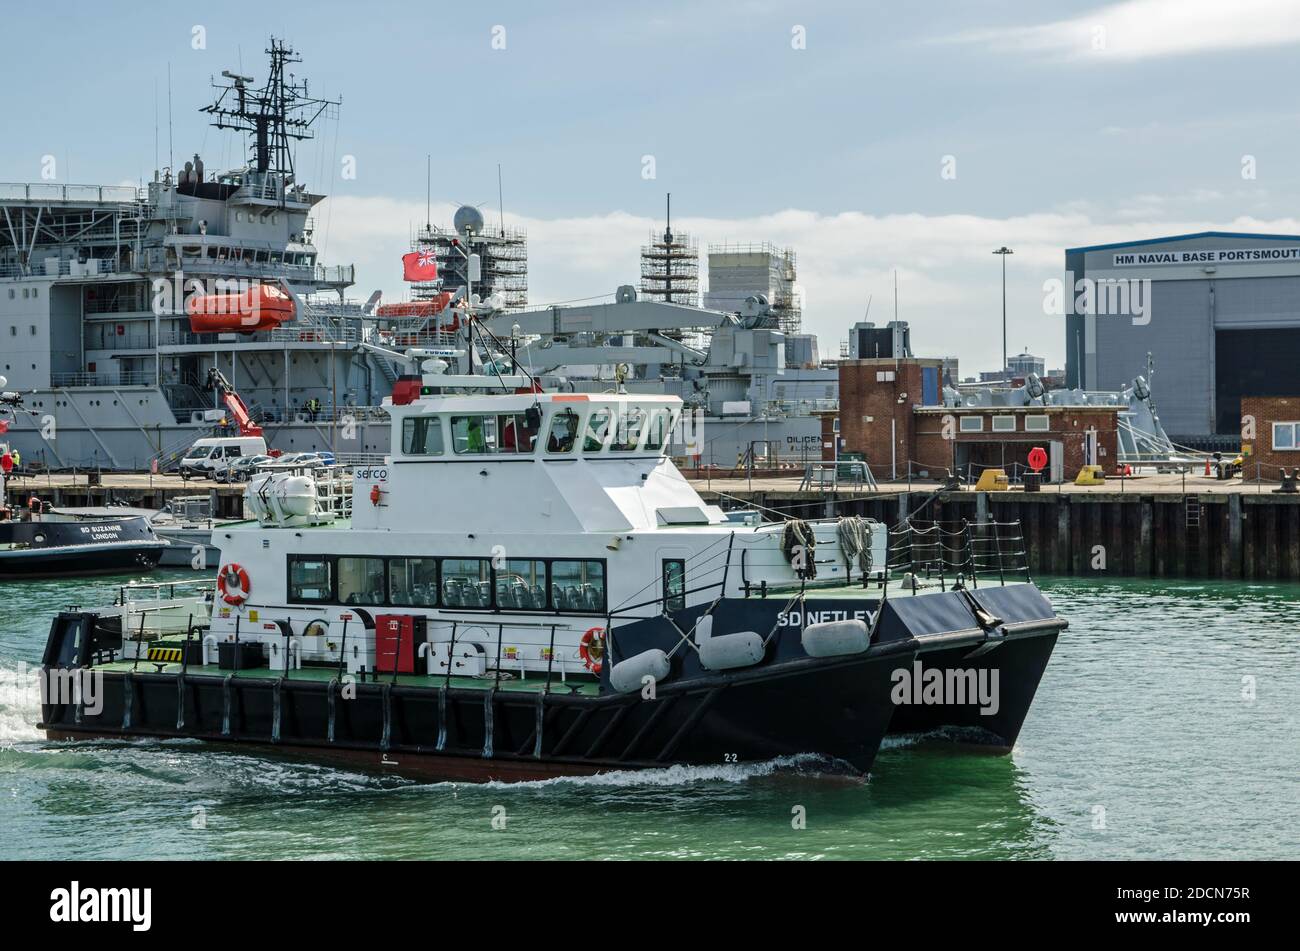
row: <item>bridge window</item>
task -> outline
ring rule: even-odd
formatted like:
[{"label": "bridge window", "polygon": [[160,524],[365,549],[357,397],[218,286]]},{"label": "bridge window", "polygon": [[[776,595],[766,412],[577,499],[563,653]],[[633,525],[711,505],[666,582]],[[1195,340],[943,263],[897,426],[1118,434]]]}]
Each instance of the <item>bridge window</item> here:
[{"label": "bridge window", "polygon": [[496,607],[503,609],[544,610],[547,606],[547,590],[546,561],[538,559],[528,560],[508,560],[496,571]]},{"label": "bridge window", "polygon": [[403,419],[402,438],[402,452],[408,455],[443,455],[443,433],[440,418],[435,416],[418,416]]},{"label": "bridge window", "polygon": [[620,412],[617,425],[610,451],[623,452],[636,451],[645,421],[645,411],[639,407],[628,407]]},{"label": "bridge window", "polygon": [[561,610],[599,613],[605,611],[606,599],[605,568],[604,562],[592,560],[556,560],[551,563],[551,608]]},{"label": "bridge window", "polygon": [[569,408],[553,415],[546,447],[547,453],[568,453],[572,451],[576,442],[579,420],[578,414]]},{"label": "bridge window", "polygon": [[444,559],[442,563],[442,600],[444,607],[475,608],[488,608],[492,606],[491,565],[487,559]]},{"label": "bridge window", "polygon": [[645,428],[646,434],[644,449],[648,451],[661,451],[667,441],[672,428],[672,411],[667,409],[656,409],[651,411],[648,422]]},{"label": "bridge window", "polygon": [[337,571],[338,601],[347,605],[370,604],[384,604],[386,600],[384,578],[384,559],[376,557],[338,557],[337,562]]},{"label": "bridge window", "polygon": [[389,559],[389,603],[402,606],[435,607],[438,602],[437,559],[411,557]]},{"label": "bridge window", "polygon": [[518,414],[502,415],[498,417],[498,427],[501,437],[501,453],[532,453],[535,447],[541,418],[537,417],[537,425],[530,425],[527,414]]},{"label": "bridge window", "polygon": [[584,452],[597,452],[602,449],[608,436],[611,416],[610,411],[605,408],[600,408],[593,411],[588,418],[587,425],[584,436],[583,448]]},{"label": "bridge window", "polygon": [[457,453],[495,453],[497,449],[496,417],[492,416],[476,415],[474,416],[452,416],[451,423],[453,450]]},{"label": "bridge window", "polygon": [[323,557],[311,557],[291,556],[289,560],[289,602],[327,602],[332,600],[332,565],[330,559]]}]

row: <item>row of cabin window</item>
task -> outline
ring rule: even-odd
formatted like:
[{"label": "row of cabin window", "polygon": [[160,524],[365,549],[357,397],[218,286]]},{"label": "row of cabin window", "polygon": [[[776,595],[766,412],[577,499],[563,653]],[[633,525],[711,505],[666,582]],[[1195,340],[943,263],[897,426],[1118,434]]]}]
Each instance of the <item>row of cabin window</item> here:
[{"label": "row of cabin window", "polygon": [[339,604],[603,613],[606,605],[605,563],[601,560],[509,559],[494,569],[490,559],[467,558],[338,556],[289,556],[288,600],[292,603],[335,603]]},{"label": "row of cabin window", "polygon": [[[588,414],[581,441],[583,452],[598,452],[607,444],[611,452],[661,451],[668,440],[676,419],[672,409],[631,407],[614,416],[610,409],[601,407]],[[533,454],[536,448],[540,431],[530,425],[526,413],[454,415],[450,417],[451,447],[454,454]],[[405,455],[443,455],[445,451],[444,430],[440,416],[416,416],[403,419],[402,450]],[[573,409],[563,409],[552,414],[544,443],[547,454],[571,454],[578,444],[581,418]]]}]

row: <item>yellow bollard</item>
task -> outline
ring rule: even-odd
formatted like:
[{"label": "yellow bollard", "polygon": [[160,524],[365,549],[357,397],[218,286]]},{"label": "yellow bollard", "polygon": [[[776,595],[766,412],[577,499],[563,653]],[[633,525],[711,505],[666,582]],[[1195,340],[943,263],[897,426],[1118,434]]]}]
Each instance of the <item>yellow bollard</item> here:
[{"label": "yellow bollard", "polygon": [[1080,470],[1075,480],[1074,484],[1084,486],[1105,485],[1105,478],[1101,465],[1085,465]]},{"label": "yellow bollard", "polygon": [[1001,469],[987,469],[982,472],[975,488],[978,491],[1002,491],[1009,490],[1009,480],[1005,471]]}]

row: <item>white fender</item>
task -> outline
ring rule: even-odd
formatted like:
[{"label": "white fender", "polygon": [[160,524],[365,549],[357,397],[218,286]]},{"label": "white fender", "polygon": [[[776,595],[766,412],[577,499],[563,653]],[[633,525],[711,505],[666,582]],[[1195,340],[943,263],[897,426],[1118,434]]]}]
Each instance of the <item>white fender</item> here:
[{"label": "white fender", "polygon": [[713,617],[709,615],[697,622],[695,634],[701,666],[709,670],[722,670],[751,666],[762,660],[765,655],[765,645],[762,638],[757,632],[749,631],[717,636],[712,634]]},{"label": "white fender", "polygon": [[613,665],[610,671],[610,684],[619,693],[631,693],[639,691],[643,685],[643,678],[648,675],[658,684],[669,676],[671,667],[669,658],[664,651],[657,649],[649,649]]}]

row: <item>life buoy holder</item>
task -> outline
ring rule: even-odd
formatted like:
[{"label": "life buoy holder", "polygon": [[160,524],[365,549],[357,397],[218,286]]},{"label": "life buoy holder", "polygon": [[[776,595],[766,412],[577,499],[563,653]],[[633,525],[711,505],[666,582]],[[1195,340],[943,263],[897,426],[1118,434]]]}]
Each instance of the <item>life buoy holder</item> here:
[{"label": "life buoy holder", "polygon": [[605,647],[605,641],[604,628],[598,626],[588,629],[582,636],[579,647],[579,655],[587,669],[592,673],[597,675],[601,672]]},{"label": "life buoy holder", "polygon": [[230,563],[219,570],[218,586],[223,599],[226,603],[237,606],[243,603],[249,596],[251,592],[251,582],[247,571],[237,563]]}]

